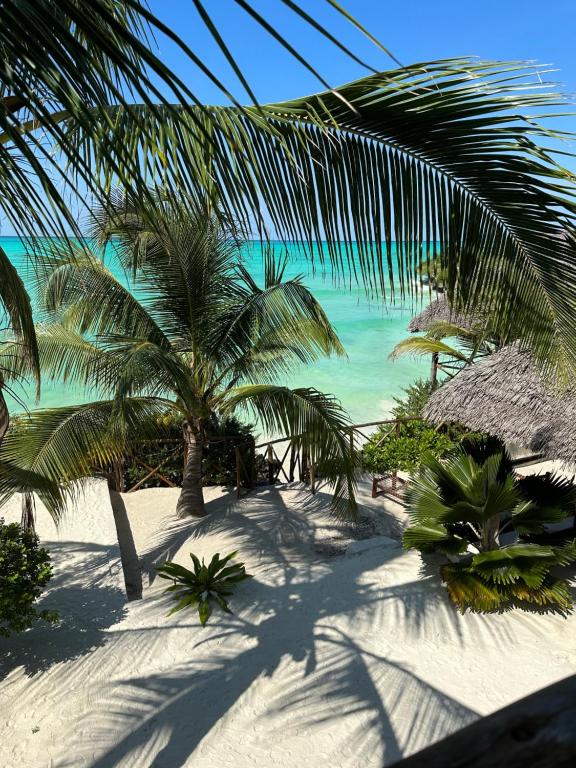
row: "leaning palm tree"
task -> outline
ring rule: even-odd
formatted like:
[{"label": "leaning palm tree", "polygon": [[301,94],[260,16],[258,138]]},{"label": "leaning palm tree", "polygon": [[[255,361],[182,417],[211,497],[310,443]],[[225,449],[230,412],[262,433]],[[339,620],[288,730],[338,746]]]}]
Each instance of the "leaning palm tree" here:
[{"label": "leaning palm tree", "polygon": [[[354,451],[350,450],[346,416],[336,399],[312,389],[290,389],[279,383],[295,363],[305,363],[326,355],[345,353],[323,310],[299,278],[285,279],[286,260],[266,255],[264,285],[259,287],[243,265],[234,231],[206,208],[193,207],[187,202],[157,197],[153,210],[142,216],[141,207],[121,198],[98,213],[96,232],[103,244],[113,237],[110,256],[115,268],[112,272],[94,253],[78,248],[74,254],[53,244],[36,264],[38,297],[53,322],[36,329],[43,374],[81,385],[110,399],[34,413],[9,433],[2,448],[2,458],[54,481],[68,483],[89,473],[95,462],[105,463],[122,453],[128,435],[140,435],[153,415],[170,410],[183,418],[187,457],[178,513],[203,516],[202,453],[208,421],[215,414],[229,414],[244,407],[254,411],[266,433],[279,432],[303,447],[325,477],[335,483],[334,503],[336,510],[354,502]],[[114,276],[122,271],[131,276],[131,291]],[[23,359],[18,374],[24,374],[27,362]]]}]

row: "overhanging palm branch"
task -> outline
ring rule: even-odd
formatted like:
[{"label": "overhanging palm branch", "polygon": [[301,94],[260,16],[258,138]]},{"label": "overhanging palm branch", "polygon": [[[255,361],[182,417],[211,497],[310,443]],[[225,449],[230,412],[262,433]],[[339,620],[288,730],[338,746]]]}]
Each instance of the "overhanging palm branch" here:
[{"label": "overhanging palm branch", "polygon": [[27,416],[21,416],[6,435],[1,448],[0,467],[0,500],[9,497],[14,491],[29,490],[38,491],[52,513],[57,517],[62,510],[66,495],[74,494],[78,489],[74,482],[91,475],[99,468],[103,469],[123,456],[134,437],[141,439],[158,437],[162,432],[155,417],[173,404],[158,399],[132,398],[121,406],[114,400],[93,402],[80,405],[33,411]]},{"label": "overhanging palm branch", "polygon": [[[524,64],[451,60],[419,64],[370,76],[338,89],[343,100],[328,92],[293,101],[247,109],[213,107],[202,132],[192,122],[193,108],[183,108],[179,116],[189,125],[187,131],[165,110],[155,146],[137,140],[136,122],[158,125],[158,117],[137,106],[106,111],[117,135],[134,142],[151,177],[164,176],[167,187],[180,184],[195,198],[217,200],[227,213],[265,233],[268,218],[275,235],[299,242],[316,260],[331,261],[338,271],[357,273],[371,291],[384,293],[392,276],[395,292],[406,293],[421,261],[441,248],[449,292],[458,289],[464,307],[473,308],[491,301],[496,311],[496,332],[503,337],[518,335],[531,344],[539,360],[571,366],[576,359],[576,347],[571,320],[576,292],[572,279],[574,247],[564,232],[573,226],[576,209],[572,175],[557,163],[557,153],[546,144],[569,136],[539,124],[559,109],[566,99],[548,89],[540,71]],[[89,155],[112,184],[115,174],[98,148],[70,122],[65,124],[66,136],[81,154]],[[171,153],[175,161],[164,167],[161,158]],[[325,239],[325,252],[315,245]]]},{"label": "overhanging palm branch", "polygon": [[260,419],[267,434],[278,434],[289,435],[294,446],[305,451],[317,468],[319,475],[334,484],[334,494],[333,507],[337,514],[346,515],[356,511],[355,494],[356,485],[357,457],[350,447],[349,421],[338,400],[312,389],[291,389],[275,385],[247,385],[228,390],[224,396],[221,407],[224,413],[232,412],[238,408],[247,408]]},{"label": "overhanging palm branch", "polygon": [[[97,146],[99,159],[106,155],[108,168],[120,180],[144,195],[146,190],[139,167],[138,142],[143,144],[165,168],[172,165],[171,154],[162,154],[159,125],[169,114],[185,136],[188,128],[171,102],[194,105],[200,116],[189,111],[187,121],[202,133],[211,114],[202,107],[191,88],[154,52],[156,40],[173,45],[232,103],[240,103],[188,44],[151,12],[144,0],[38,0],[5,0],[0,6],[0,195],[5,213],[20,231],[49,234],[69,228],[78,233],[76,213],[68,208],[71,195],[76,205],[82,204],[85,188],[102,202],[110,188],[94,170],[91,157],[69,142],[63,120],[83,134],[84,140]],[[220,48],[252,102],[255,96],[201,1],[193,0],[189,9],[196,8],[202,25]],[[266,33],[271,35],[327,86],[323,78],[247,0],[236,0],[237,5]],[[99,111],[112,106],[130,109],[135,100],[140,102],[146,116],[143,121],[134,112],[133,133],[128,143],[117,114]],[[356,61],[363,63],[346,47],[293,2],[287,6]],[[333,6],[363,33],[363,28],[335,2]]]}]

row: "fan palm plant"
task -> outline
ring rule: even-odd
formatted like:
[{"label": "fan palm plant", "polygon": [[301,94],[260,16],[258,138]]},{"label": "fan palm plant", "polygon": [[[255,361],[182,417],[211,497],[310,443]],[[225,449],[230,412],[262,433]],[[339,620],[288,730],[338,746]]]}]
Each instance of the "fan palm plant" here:
[{"label": "fan palm plant", "polygon": [[[128,435],[143,435],[139,427],[150,415],[168,409],[183,417],[188,455],[178,510],[180,514],[204,515],[200,468],[206,425],[213,413],[226,414],[250,407],[266,431],[290,435],[296,444],[304,447],[326,477],[335,482],[335,508],[353,505],[355,457],[344,430],[348,420],[336,399],[311,389],[290,389],[278,383],[294,363],[305,363],[324,355],[344,355],[343,347],[319,304],[298,277],[285,280],[286,260],[266,255],[264,285],[259,287],[243,265],[234,231],[208,210],[158,195],[152,208],[142,216],[141,205],[122,198],[98,212],[96,232],[102,244],[114,237],[110,251],[117,268],[132,276],[132,292],[125,287],[94,253],[78,248],[74,254],[53,244],[36,264],[38,297],[53,322],[36,330],[43,375],[79,384],[109,400],[34,413],[6,437],[2,451],[3,458],[57,482],[69,482],[86,474],[95,460],[106,461],[120,454]],[[24,374],[27,362],[23,359],[17,373]]]},{"label": "fan palm plant", "polygon": [[[501,445],[492,439],[474,442],[441,461],[429,455],[423,458],[419,472],[408,486],[407,499],[411,523],[404,535],[404,547],[417,549],[425,556],[434,553],[446,554],[450,561],[441,567],[441,574],[451,598],[460,610],[487,611],[516,606],[533,606],[565,612],[571,609],[573,601],[568,583],[554,574],[552,569],[576,561],[576,542],[560,547],[520,542],[517,535],[541,533],[546,524],[559,522],[573,512],[576,501],[576,489],[571,482],[559,476],[542,476],[517,479],[513,473],[510,460]],[[506,533],[512,534],[510,543],[503,542]]]}]

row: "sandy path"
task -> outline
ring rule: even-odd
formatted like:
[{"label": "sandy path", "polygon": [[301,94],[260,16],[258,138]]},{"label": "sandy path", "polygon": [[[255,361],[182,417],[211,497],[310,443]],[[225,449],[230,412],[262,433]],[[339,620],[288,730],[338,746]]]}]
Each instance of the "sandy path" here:
[{"label": "sandy path", "polygon": [[[319,557],[316,544],[333,528],[322,493],[314,499],[300,492],[266,489],[239,502],[215,489],[211,491],[210,516],[200,523],[174,519],[175,493],[169,489],[150,489],[123,498],[144,572],[144,599],[126,604],[111,601],[110,589],[118,591],[103,563],[101,543],[90,554],[98,566],[67,569],[52,597],[69,587],[85,589],[90,596],[80,619],[64,610],[62,628],[37,628],[6,644],[4,680],[1,689],[2,732],[0,764],[4,767],[176,768],[315,767],[346,767],[386,765],[494,709],[576,671],[575,620],[516,613],[489,617],[457,616],[434,578],[419,578],[419,558],[398,548],[373,550],[354,557]],[[168,556],[186,564],[189,550],[202,555],[239,549],[254,579],[241,585],[232,601],[235,616],[216,615],[204,631],[192,612],[165,617],[170,604],[154,576],[153,562]]]}]

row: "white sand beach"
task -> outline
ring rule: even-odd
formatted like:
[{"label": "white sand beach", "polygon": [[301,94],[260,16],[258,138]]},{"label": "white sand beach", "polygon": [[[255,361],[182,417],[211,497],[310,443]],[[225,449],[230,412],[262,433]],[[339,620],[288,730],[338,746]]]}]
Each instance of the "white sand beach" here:
[{"label": "white sand beach", "polygon": [[[296,488],[264,488],[240,501],[221,489],[207,489],[209,516],[201,522],[175,519],[176,492],[171,489],[151,489],[114,498],[120,526],[130,522],[134,549],[123,553],[132,575],[131,594],[138,593],[137,561],[142,566],[142,599],[126,602],[118,542],[106,484],[94,481],[57,531],[46,512],[38,507],[38,531],[54,556],[55,576],[43,604],[60,610],[62,623],[55,627],[39,625],[19,636],[2,641],[0,697],[0,765],[4,768],[150,768],[202,768],[386,766],[507,703],[576,672],[575,619],[515,612],[490,616],[457,615],[435,576],[421,577],[419,556],[387,538],[373,539],[374,546],[356,555],[342,554],[352,532],[329,517],[325,494],[311,495]],[[204,630],[194,613],[184,611],[167,618],[171,600],[161,593],[166,583],[154,576],[154,563],[169,558],[188,565],[190,550],[202,556],[237,549],[254,579],[241,584],[231,600],[234,616],[215,613]],[[372,502],[365,491],[362,500],[372,510],[359,535],[398,535],[403,515],[381,499]],[[10,519],[19,519],[18,499],[3,514]]]}]

